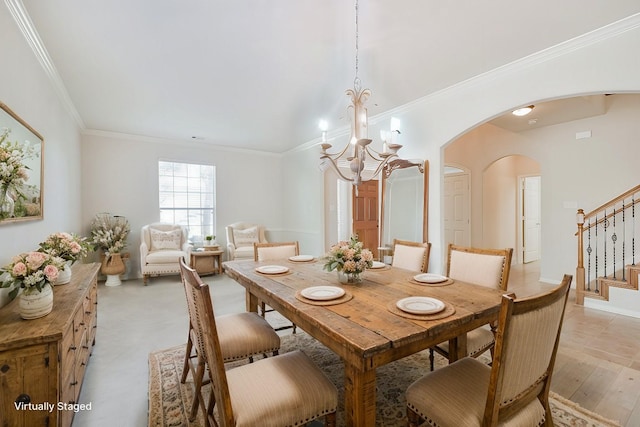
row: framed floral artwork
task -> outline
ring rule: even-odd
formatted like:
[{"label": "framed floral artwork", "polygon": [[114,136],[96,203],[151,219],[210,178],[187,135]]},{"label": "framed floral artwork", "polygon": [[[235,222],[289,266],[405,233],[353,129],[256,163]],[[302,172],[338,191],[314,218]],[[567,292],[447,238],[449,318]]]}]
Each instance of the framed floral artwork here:
[{"label": "framed floral artwork", "polygon": [[43,218],[43,201],[44,143],[42,136],[4,104],[0,102],[0,224],[20,221],[37,220]]}]

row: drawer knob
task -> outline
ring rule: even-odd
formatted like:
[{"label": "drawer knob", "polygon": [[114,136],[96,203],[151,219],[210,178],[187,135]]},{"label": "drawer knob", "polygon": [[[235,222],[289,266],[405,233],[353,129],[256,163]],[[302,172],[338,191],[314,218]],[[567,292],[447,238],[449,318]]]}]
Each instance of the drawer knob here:
[{"label": "drawer knob", "polygon": [[3,374],[7,372],[8,370],[9,372],[10,366],[6,364],[5,364],[0,367],[0,372],[4,373]]},{"label": "drawer knob", "polygon": [[18,403],[22,403],[27,404],[31,402],[31,399],[29,395],[27,394],[21,394],[16,398],[15,402]]}]

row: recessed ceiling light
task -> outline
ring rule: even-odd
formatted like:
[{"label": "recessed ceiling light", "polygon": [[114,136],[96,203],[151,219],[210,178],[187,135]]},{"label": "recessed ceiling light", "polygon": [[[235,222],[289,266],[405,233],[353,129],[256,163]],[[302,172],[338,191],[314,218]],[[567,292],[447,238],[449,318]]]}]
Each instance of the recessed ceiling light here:
[{"label": "recessed ceiling light", "polygon": [[512,114],[518,116],[524,116],[528,114],[533,110],[534,106],[535,105],[529,105],[529,106],[516,109],[517,110],[512,111]]}]

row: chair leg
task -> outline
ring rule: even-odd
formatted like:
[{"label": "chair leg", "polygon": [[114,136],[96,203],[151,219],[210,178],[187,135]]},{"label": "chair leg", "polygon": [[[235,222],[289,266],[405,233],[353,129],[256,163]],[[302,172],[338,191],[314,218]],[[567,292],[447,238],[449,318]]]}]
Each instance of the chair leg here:
[{"label": "chair leg", "polygon": [[434,352],[433,348],[429,348],[429,352],[430,370],[433,371],[434,371]]},{"label": "chair leg", "polygon": [[187,343],[183,368],[182,376],[180,381],[183,385],[186,381],[186,380],[189,370],[189,362],[191,357],[192,347],[192,342],[189,333],[189,337]]},{"label": "chair leg", "polygon": [[215,419],[214,414],[214,409],[216,401],[215,400],[215,395],[212,388],[210,391],[209,400],[205,410],[204,411],[205,427],[213,426],[218,427],[218,424]]},{"label": "chair leg", "polygon": [[336,412],[332,412],[334,413],[327,414],[325,417],[325,427],[336,427],[337,416]]},{"label": "chair leg", "polygon": [[417,427],[419,426],[421,421],[421,417],[411,409],[407,408],[408,427]]},{"label": "chair leg", "polygon": [[205,404],[204,399],[202,395],[202,389],[205,370],[206,365],[203,359],[198,356],[198,363],[197,368],[194,374],[194,396],[190,412],[189,419],[191,421],[195,420],[198,410],[198,406],[201,406],[203,410],[203,413],[205,413],[207,408]]}]

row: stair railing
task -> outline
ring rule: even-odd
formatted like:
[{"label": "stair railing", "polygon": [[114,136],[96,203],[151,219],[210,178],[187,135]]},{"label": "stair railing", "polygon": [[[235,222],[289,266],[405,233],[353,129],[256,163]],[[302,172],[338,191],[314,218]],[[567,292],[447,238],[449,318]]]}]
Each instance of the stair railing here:
[{"label": "stair railing", "polygon": [[640,233],[640,225],[636,225],[639,216],[636,212],[636,204],[640,202],[640,184],[599,207],[585,214],[583,209],[578,209],[576,216],[577,226],[578,247],[576,277],[576,304],[583,305],[585,294],[598,298],[608,299],[608,294],[603,296],[603,292],[608,293],[608,287],[602,286],[603,280],[609,283],[626,281],[626,267],[629,263],[635,265],[637,261],[636,248],[636,240]]}]

